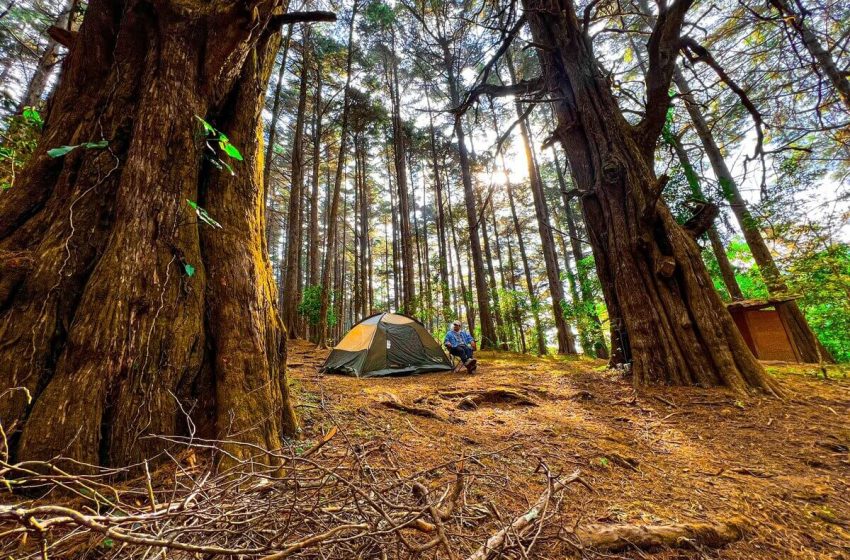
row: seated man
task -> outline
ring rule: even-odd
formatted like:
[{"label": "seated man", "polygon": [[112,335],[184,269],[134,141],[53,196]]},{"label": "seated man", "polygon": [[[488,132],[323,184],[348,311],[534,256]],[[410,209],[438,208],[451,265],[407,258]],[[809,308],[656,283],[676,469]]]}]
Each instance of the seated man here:
[{"label": "seated man", "polygon": [[466,331],[461,331],[461,321],[454,321],[452,325],[452,329],[447,332],[444,339],[444,344],[450,353],[455,356],[458,356],[466,367],[469,373],[474,372],[477,367],[477,361],[473,357],[473,351],[476,350],[476,344],[474,338]]}]

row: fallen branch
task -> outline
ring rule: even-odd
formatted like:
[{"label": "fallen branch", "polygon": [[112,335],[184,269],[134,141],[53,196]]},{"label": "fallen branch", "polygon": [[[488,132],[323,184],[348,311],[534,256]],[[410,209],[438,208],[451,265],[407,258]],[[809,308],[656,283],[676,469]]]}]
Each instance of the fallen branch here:
[{"label": "fallen branch", "polygon": [[716,548],[741,539],[748,525],[743,518],[737,517],[724,522],[706,523],[695,523],[660,525],[635,525],[627,524],[605,525],[589,525],[576,530],[575,535],[583,548],[591,548],[598,551],[617,552],[634,548],[645,550],[660,548],[670,548],[693,547],[698,545]]},{"label": "fallen branch", "polygon": [[553,496],[574,482],[581,481],[578,471],[565,478],[560,479],[546,489],[531,509],[522,515],[513,520],[511,524],[491,536],[476,552],[469,556],[466,560],[486,560],[499,551],[505,543],[507,536],[511,534],[519,534],[536,520]]}]

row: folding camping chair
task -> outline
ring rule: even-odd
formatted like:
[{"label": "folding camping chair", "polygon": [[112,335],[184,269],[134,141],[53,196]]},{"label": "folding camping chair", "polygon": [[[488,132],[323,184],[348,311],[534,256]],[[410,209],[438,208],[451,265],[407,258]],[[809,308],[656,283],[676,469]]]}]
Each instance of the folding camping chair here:
[{"label": "folding camping chair", "polygon": [[443,345],[448,353],[452,363],[452,368],[451,373],[457,372],[463,364],[460,358],[449,351],[449,347],[447,345]]}]

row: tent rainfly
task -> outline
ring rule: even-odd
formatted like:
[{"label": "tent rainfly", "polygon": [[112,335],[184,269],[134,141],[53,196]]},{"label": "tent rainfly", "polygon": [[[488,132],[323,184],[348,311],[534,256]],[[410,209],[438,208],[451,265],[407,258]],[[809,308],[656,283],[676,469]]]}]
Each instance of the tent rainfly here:
[{"label": "tent rainfly", "polygon": [[433,371],[452,371],[452,364],[442,348],[419,321],[406,315],[391,313],[378,313],[368,317],[357,323],[333,349],[320,369],[321,373],[336,373],[364,377],[371,377],[393,375],[403,375]]}]

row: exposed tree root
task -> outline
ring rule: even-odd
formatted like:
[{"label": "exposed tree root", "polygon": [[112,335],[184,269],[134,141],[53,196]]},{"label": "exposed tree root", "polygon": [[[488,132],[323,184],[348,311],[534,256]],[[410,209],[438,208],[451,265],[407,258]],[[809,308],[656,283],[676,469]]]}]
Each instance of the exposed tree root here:
[{"label": "exposed tree root", "polygon": [[441,416],[431,409],[404,404],[399,398],[398,396],[392,393],[384,393],[385,397],[384,399],[380,401],[380,404],[388,408],[427,418],[432,418],[442,420]]},{"label": "exposed tree root", "polygon": [[458,405],[459,408],[466,409],[476,408],[482,404],[511,404],[521,406],[538,406],[538,403],[532,399],[527,395],[506,387],[497,387],[495,388],[478,391],[463,391],[459,390],[440,392],[440,396],[444,398],[451,399],[460,398]]},{"label": "exposed tree root", "polygon": [[726,521],[710,523],[694,523],[659,525],[635,525],[627,524],[605,525],[589,525],[579,528],[575,533],[583,548],[589,548],[600,551],[613,552],[623,551],[632,548],[647,550],[659,548],[673,548],[703,546],[716,548],[741,539],[748,525],[744,518],[736,517]]}]

